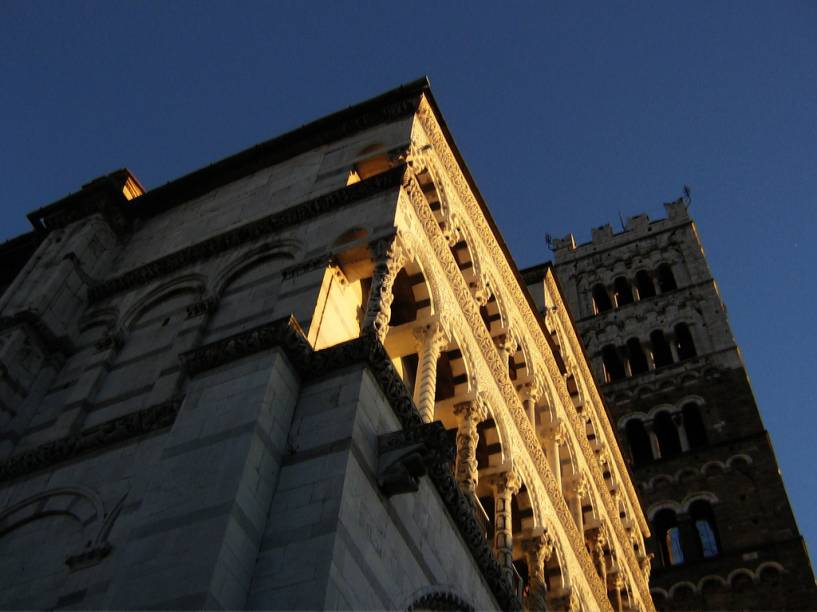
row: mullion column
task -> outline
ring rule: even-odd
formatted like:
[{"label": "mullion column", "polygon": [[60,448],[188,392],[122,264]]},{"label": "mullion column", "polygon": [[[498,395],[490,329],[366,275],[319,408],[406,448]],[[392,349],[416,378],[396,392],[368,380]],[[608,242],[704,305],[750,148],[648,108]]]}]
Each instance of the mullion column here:
[{"label": "mullion column", "polygon": [[471,400],[454,405],[454,413],[458,418],[458,427],[456,439],[457,449],[455,475],[463,490],[476,497],[476,489],[478,482],[478,464],[476,454],[478,442],[478,432],[477,425],[486,418],[486,410],[479,400]]},{"label": "mullion column", "polygon": [[523,542],[523,548],[525,552],[528,569],[529,583],[529,593],[525,602],[525,609],[530,610],[546,610],[547,587],[545,573],[545,566],[553,551],[553,543],[547,535],[532,538]]},{"label": "mullion column", "polygon": [[518,492],[521,483],[516,475],[511,469],[503,473],[492,476],[490,483],[493,488],[495,507],[494,553],[506,578],[512,583],[514,574],[513,567],[512,499],[513,495]]},{"label": "mullion column", "polygon": [[428,423],[434,420],[436,384],[436,375],[437,361],[442,350],[447,345],[448,341],[440,323],[435,321],[431,323],[414,329],[414,334],[417,341],[418,361],[417,378],[415,382],[414,399],[415,404],[424,422]]},{"label": "mullion column", "polygon": [[369,297],[364,318],[361,327],[361,334],[373,334],[383,343],[388,331],[391,312],[391,305],[394,298],[392,290],[395,279],[405,262],[405,255],[395,236],[375,242],[371,245],[374,252],[375,263]]}]

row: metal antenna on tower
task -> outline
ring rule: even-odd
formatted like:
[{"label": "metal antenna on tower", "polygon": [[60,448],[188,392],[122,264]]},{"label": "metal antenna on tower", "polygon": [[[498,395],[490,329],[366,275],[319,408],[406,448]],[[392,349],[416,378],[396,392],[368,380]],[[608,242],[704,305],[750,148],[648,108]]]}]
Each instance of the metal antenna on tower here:
[{"label": "metal antenna on tower", "polygon": [[685,201],[685,203],[689,206],[691,203],[691,190],[689,186],[685,184],[683,187],[683,197]]}]

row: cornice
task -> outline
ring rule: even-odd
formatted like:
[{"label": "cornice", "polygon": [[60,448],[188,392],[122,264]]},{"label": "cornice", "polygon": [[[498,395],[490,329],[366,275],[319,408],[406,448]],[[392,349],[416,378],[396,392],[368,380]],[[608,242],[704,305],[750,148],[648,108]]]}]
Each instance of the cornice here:
[{"label": "cornice", "polygon": [[352,204],[391,188],[399,187],[406,166],[402,165],[359,182],[310,199],[281,211],[266,216],[182,249],[94,285],[88,291],[89,302],[94,303],[121,292],[139,287],[179,269],[210,258],[261,238],[307,221],[319,216]]}]

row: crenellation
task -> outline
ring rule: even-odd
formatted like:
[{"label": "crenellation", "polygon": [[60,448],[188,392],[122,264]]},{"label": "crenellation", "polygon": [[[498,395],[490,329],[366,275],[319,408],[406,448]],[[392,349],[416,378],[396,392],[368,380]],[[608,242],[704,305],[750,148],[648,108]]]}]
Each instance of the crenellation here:
[{"label": "crenellation", "polygon": [[[625,231],[611,235],[608,225],[593,230],[593,241],[567,250],[557,248],[555,269],[563,285],[596,378],[639,489],[652,532],[649,549],[655,560],[649,584],[657,605],[663,609],[786,608],[817,605],[817,595],[807,553],[792,543],[801,541],[742,360],[685,198],[666,204],[667,218],[651,222],[646,214],[628,218]],[[789,591],[772,593],[758,574],[774,567],[775,581]],[[750,579],[738,588],[734,577],[744,575]],[[535,283],[530,290],[542,291]]]}]

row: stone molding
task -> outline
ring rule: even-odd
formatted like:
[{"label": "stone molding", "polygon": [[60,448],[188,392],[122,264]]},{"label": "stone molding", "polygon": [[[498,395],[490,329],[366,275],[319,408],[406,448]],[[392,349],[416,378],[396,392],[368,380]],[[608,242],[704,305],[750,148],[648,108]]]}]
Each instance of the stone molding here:
[{"label": "stone molding", "polygon": [[[456,192],[478,236],[493,236],[494,232],[488,224],[483,208],[477,201],[438,124],[433,111],[427,101],[422,100],[417,113],[419,122]],[[500,246],[494,241],[479,242],[487,251],[486,260],[493,261],[510,298],[549,372],[551,380],[558,381],[562,378],[558,366],[541,329],[522,291],[517,276],[511,268]],[[574,407],[563,381],[555,386],[576,436],[577,443],[593,476],[601,499],[620,543],[629,543],[613,500],[606,488],[603,476],[584,433],[584,423]],[[555,483],[544,461],[544,456],[521,408],[498,378],[500,385],[520,434],[524,440],[542,478],[549,488],[555,489]],[[554,504],[568,533],[574,533],[574,549],[587,570],[593,566],[588,555],[582,555],[583,544],[569,516],[567,508],[564,504]],[[458,289],[457,280],[446,265],[450,255],[442,252],[435,235],[440,233],[439,226],[431,214],[431,223],[425,218],[423,225],[453,286]],[[649,600],[649,589],[631,546],[624,546],[629,568],[644,599]],[[420,205],[419,188],[412,176],[402,184],[411,197],[414,191],[413,203],[416,211],[421,214],[424,207]],[[596,410],[603,405],[588,368],[584,365],[580,372],[593,389],[593,405]],[[606,589],[599,581],[590,580],[597,602],[609,604]],[[581,347],[571,333],[570,346],[576,355],[584,355]],[[619,475],[628,473],[619,452],[615,458]],[[614,435],[605,414],[600,420],[605,424],[603,430],[608,439]],[[460,303],[468,319],[470,306],[457,291]],[[560,320],[568,316],[561,298],[558,303]],[[625,484],[630,500],[636,499],[632,483]],[[648,531],[643,515],[636,510],[642,530]],[[493,360],[487,350],[482,350],[490,365]]]},{"label": "stone molding", "polygon": [[[243,357],[279,346],[304,380],[312,380],[321,378],[354,364],[362,364],[367,367],[405,430],[421,429],[423,422],[402,380],[395,370],[382,344],[374,334],[365,334],[358,338],[314,352],[294,317],[289,316],[181,354],[181,358],[188,375],[193,376]],[[485,580],[502,609],[521,609],[522,605],[511,583],[506,580],[474,514],[472,503],[456,481],[447,461],[429,461],[426,468],[430,479],[451,516]],[[410,437],[416,433],[404,433]]]},{"label": "stone molding", "polygon": [[422,596],[411,603],[407,608],[407,612],[418,612],[428,610],[458,612],[474,612],[474,608],[460,597],[452,593],[443,591],[436,591]]},{"label": "stone molding", "polygon": [[402,165],[359,182],[316,197],[174,252],[112,278],[101,281],[88,289],[88,301],[94,303],[126,290],[134,289],[180,269],[215,256],[268,235],[299,224],[332,211],[336,210],[400,185],[406,166]]},{"label": "stone molding", "polygon": [[181,406],[182,398],[176,398],[105,422],[74,434],[42,444],[32,449],[13,456],[0,464],[0,483],[39,471],[51,468],[58,464],[159,430],[172,425]]}]

